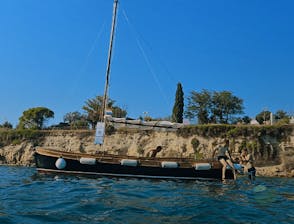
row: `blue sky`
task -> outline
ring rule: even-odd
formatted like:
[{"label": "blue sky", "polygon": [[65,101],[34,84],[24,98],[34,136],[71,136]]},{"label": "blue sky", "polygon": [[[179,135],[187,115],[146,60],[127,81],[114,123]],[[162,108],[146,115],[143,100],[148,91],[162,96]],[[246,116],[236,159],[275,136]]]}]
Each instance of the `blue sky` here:
[{"label": "blue sky", "polygon": [[[186,98],[192,90],[199,91],[203,89],[219,91],[227,90],[244,100],[245,115],[253,117],[265,108],[273,112],[281,109],[290,113],[294,113],[294,59],[294,16],[293,12],[294,1],[261,0],[257,1],[217,0],[120,0],[111,75],[110,96],[120,106],[127,109],[128,116],[137,118],[146,112],[153,117],[165,117],[171,115],[177,83],[181,81]],[[16,125],[23,111],[33,107],[44,106],[54,111],[55,117],[49,124],[60,123],[67,112],[80,111],[86,100],[103,94],[109,37],[112,13],[113,0],[0,0],[0,74],[1,78],[0,97],[0,123],[8,121]]]}]

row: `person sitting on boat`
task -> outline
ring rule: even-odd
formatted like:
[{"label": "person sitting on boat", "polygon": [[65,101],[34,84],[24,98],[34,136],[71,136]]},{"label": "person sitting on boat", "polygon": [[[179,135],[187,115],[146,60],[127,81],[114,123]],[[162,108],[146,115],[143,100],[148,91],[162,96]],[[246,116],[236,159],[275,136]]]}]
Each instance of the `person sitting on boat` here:
[{"label": "person sitting on boat", "polygon": [[229,152],[229,140],[226,140],[224,146],[216,148],[214,151],[213,156],[213,158],[217,150],[218,153],[217,156],[218,161],[222,164],[222,181],[226,180],[225,179],[225,174],[227,166],[231,167],[234,176],[234,180],[236,180],[236,171],[233,164],[231,156]]},{"label": "person sitting on boat", "polygon": [[[148,154],[149,154],[151,158],[155,158],[158,152],[159,152],[163,149],[162,148],[161,146],[157,146],[156,149],[154,149],[150,150]],[[151,156],[150,154],[151,152]]]},{"label": "person sitting on boat", "polygon": [[245,149],[242,149],[241,156],[240,161],[241,159],[241,164],[244,165],[245,169],[245,172],[247,172],[249,177],[250,181],[254,181],[255,179],[256,174],[256,170],[254,166],[254,159],[252,154],[248,152],[247,148],[243,148]]}]

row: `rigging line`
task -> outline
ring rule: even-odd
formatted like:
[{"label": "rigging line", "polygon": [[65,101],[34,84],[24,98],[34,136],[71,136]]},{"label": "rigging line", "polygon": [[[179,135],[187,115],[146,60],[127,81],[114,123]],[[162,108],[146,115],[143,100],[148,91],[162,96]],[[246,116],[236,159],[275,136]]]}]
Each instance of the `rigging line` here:
[{"label": "rigging line", "polygon": [[[160,54],[154,54],[152,55],[157,55],[156,60],[162,67],[166,73],[171,82],[175,82],[177,81],[175,77],[173,76],[168,67],[163,59]],[[149,49],[153,54],[154,52],[152,45],[136,30],[132,24],[130,24],[130,28],[132,25],[132,32],[136,34]],[[125,14],[126,20],[130,23],[125,11],[123,11]]]},{"label": "rigging line", "polygon": [[84,61],[84,62],[79,71],[82,72],[85,68],[88,63],[89,59],[95,48],[96,44],[100,38],[105,27],[106,23],[105,21],[104,21],[98,33],[97,34],[95,39]]},{"label": "rigging line", "polygon": [[[138,37],[137,36],[139,35],[134,35],[138,47],[141,52],[149,70],[153,77],[156,83],[158,88],[159,88],[161,94],[164,99],[167,106],[170,107],[168,98],[164,92],[162,87],[158,78],[158,76],[154,70],[148,57]],[[130,27],[132,31],[132,32],[136,34],[135,30],[128,18],[127,14],[126,16],[126,12],[123,8],[122,10],[123,14],[125,19],[126,19],[127,23]]]},{"label": "rigging line", "polygon": [[156,60],[162,67],[168,76],[168,77],[172,82],[176,82],[174,81],[176,80],[169,70],[166,64],[162,58],[160,54],[157,53],[155,54],[153,48],[151,44],[147,41],[143,37],[139,32],[135,30],[134,25],[133,27],[133,31],[142,41],[149,49],[153,54],[154,55],[157,55]]},{"label": "rigging line", "polygon": [[104,21],[101,27],[97,33],[95,38],[91,45],[90,49],[89,49],[87,54],[83,61],[84,61],[81,65],[79,69],[77,70],[78,72],[78,77],[77,75],[73,82],[73,86],[71,89],[71,94],[69,95],[74,95],[76,92],[77,87],[79,83],[83,73],[85,73],[85,68],[87,67],[90,57],[94,51],[98,41],[100,39],[104,29],[105,29],[106,23],[106,21]]}]

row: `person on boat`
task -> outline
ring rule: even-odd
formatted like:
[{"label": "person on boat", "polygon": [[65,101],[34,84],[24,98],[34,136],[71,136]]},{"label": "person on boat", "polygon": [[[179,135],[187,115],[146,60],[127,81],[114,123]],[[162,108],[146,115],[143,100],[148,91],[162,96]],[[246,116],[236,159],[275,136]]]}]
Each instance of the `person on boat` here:
[{"label": "person on boat", "polygon": [[225,179],[225,174],[227,166],[231,167],[233,173],[234,179],[235,181],[236,179],[236,171],[233,164],[231,156],[229,152],[229,140],[225,140],[225,142],[224,146],[216,148],[214,151],[213,156],[213,158],[217,150],[217,157],[218,161],[222,164],[222,181],[226,180]]},{"label": "person on boat", "polygon": [[161,146],[157,146],[156,149],[153,149],[149,151],[149,154],[151,158],[155,158],[158,152],[159,152],[163,149],[162,148]]},{"label": "person on boat", "polygon": [[252,154],[248,152],[247,148],[243,148],[241,152],[241,156],[240,161],[241,159],[241,164],[244,165],[245,169],[245,173],[246,172],[248,173],[248,177],[250,181],[254,181],[255,179],[256,174],[256,170],[254,166],[254,159]]}]

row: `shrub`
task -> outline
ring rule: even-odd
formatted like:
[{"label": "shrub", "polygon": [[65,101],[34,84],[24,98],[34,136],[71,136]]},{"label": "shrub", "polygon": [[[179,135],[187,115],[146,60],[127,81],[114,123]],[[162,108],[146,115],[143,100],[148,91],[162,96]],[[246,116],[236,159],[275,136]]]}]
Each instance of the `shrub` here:
[{"label": "shrub", "polygon": [[192,147],[195,153],[196,151],[197,153],[197,150],[199,146],[200,143],[198,139],[197,138],[193,138],[191,141]]},{"label": "shrub", "polygon": [[30,141],[32,142],[41,141],[44,136],[45,136],[45,132],[43,131],[38,130],[22,129],[13,129],[9,130],[1,130],[0,133],[0,145],[1,145],[5,146],[11,144],[17,144],[23,141]]},{"label": "shrub", "polygon": [[182,153],[188,152],[187,151],[187,145],[185,144],[184,143],[181,147]]},{"label": "shrub", "polygon": [[114,134],[116,130],[114,126],[110,125],[106,125],[105,129],[105,133],[106,135],[110,135]]},{"label": "shrub", "polygon": [[145,151],[143,147],[139,145],[137,149],[137,153],[141,156],[143,155]]}]

